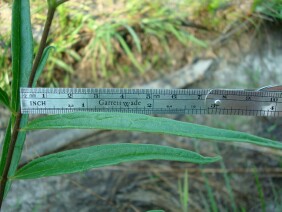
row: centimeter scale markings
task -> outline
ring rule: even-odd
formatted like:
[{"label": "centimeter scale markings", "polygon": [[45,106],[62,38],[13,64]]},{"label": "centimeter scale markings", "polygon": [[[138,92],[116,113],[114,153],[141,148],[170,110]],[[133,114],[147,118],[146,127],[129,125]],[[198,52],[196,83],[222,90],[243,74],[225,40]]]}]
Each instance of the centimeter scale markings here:
[{"label": "centimeter scale markings", "polygon": [[258,90],[224,89],[134,89],[112,88],[21,88],[20,92],[21,102],[21,109],[23,114],[57,114],[82,111],[89,112],[119,112],[130,113],[153,114],[212,114],[235,115],[264,116],[272,116],[277,117],[282,116],[282,86],[276,86]]}]

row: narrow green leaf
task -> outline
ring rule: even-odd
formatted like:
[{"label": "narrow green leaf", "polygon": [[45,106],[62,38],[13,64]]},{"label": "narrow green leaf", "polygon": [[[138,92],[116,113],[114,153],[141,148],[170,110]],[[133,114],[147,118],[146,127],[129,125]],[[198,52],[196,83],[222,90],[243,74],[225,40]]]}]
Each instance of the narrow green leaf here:
[{"label": "narrow green leaf", "polygon": [[10,108],[10,103],[8,95],[5,91],[0,88],[0,105],[2,105],[8,108],[9,110]]},{"label": "narrow green leaf", "polygon": [[132,37],[135,44],[139,53],[143,52],[142,51],[141,41],[140,40],[137,34],[133,28],[131,26],[124,24],[123,26],[125,27]]},{"label": "narrow green leaf", "polygon": [[74,72],[74,68],[73,70],[72,66],[69,65],[63,61],[53,57],[51,57],[51,60],[58,66],[67,72],[72,74]]},{"label": "narrow green leaf", "polygon": [[32,161],[28,164],[16,172],[16,175],[10,179],[28,179],[44,177],[79,172],[94,168],[115,165],[124,162],[147,160],[165,160],[203,164],[215,162],[221,159],[220,157],[206,157],[202,156],[197,153],[187,150],[163,146],[146,144],[110,144],[106,145],[101,145],[78,149],[65,151],[41,157]]},{"label": "narrow green leaf", "polygon": [[33,57],[33,42],[31,26],[30,19],[30,9],[29,0],[21,0],[19,1],[14,1],[13,5],[12,20],[12,37],[11,41],[12,45],[12,68],[13,72],[12,91],[12,108],[14,111],[18,111],[19,105],[19,87],[27,87],[29,78],[32,67]]},{"label": "narrow green leaf", "polygon": [[239,142],[244,142],[264,146],[282,149],[282,142],[272,140],[241,132],[222,129],[218,129],[206,126],[163,118],[149,116],[145,115],[137,114],[113,113],[92,113],[83,112],[79,113],[73,113],[47,116],[36,119],[29,123],[25,129],[26,130],[48,129],[52,128],[54,129],[71,128],[90,129],[92,128],[101,129],[135,131],[169,134],[188,137],[220,141]]},{"label": "narrow green leaf", "polygon": [[[10,168],[8,175],[8,177],[13,176],[14,176],[16,171],[18,167],[19,162],[21,157],[22,151],[24,144],[26,136],[26,132],[22,131],[20,131],[18,135],[14,151]],[[20,125],[20,128],[22,128],[26,126],[28,122],[28,116],[27,114],[23,114],[22,117]],[[6,185],[5,192],[5,196],[6,196],[11,186],[12,182],[11,180],[8,180]]]},{"label": "narrow green leaf", "polygon": [[[209,182],[209,180],[206,173],[202,170],[204,170],[202,165],[200,165],[200,169],[203,180],[204,179],[206,191],[207,193],[207,197],[203,198],[205,200],[204,202],[206,206],[209,210],[206,211],[219,212],[218,208],[217,203],[214,196],[214,192]],[[199,144],[198,141],[195,145],[196,152],[199,152]]]},{"label": "narrow green leaf", "polygon": [[207,48],[208,46],[209,45],[205,42],[197,38],[191,34],[188,34],[187,32],[187,36],[190,41],[204,48]]},{"label": "narrow green leaf", "polygon": [[2,144],[3,146],[2,145],[2,150],[0,166],[0,176],[4,175],[3,174],[4,169],[4,165],[5,165],[8,152],[10,142],[11,138],[11,118],[8,125],[8,126],[6,130],[6,133]]},{"label": "narrow green leaf", "polygon": [[[80,55],[74,50],[69,49],[68,54],[69,52],[69,55],[73,57],[76,61],[80,61],[82,59]],[[55,47],[53,47],[54,49],[55,51]]]},{"label": "narrow green leaf", "polygon": [[21,7],[21,1],[16,1],[13,3],[12,14],[13,12],[12,19],[12,32],[11,39],[12,59],[12,72],[13,76],[12,85],[12,107],[16,112],[18,108],[19,93],[20,81],[20,65],[21,59],[20,61],[21,55],[21,47],[20,49],[21,41],[21,36],[20,32],[21,24],[20,22],[21,18],[21,11],[20,13]]},{"label": "narrow green leaf", "polygon": [[258,173],[256,167],[254,167],[253,174],[255,178],[255,180],[256,186],[260,201],[261,209],[263,210],[260,210],[264,212],[268,211],[266,209],[266,203],[265,198],[266,200],[262,185],[260,181]]},{"label": "narrow green leaf", "polygon": [[145,71],[143,69],[139,63],[136,59],[129,47],[125,40],[124,39],[121,35],[117,33],[115,36],[124,50],[128,57],[135,66],[140,72],[141,72]]},{"label": "narrow green leaf", "polygon": [[102,72],[103,76],[107,77],[108,73],[107,72],[107,52],[104,46],[105,45],[101,45],[99,46],[100,48],[100,60]]},{"label": "narrow green leaf", "polygon": [[188,173],[186,169],[184,176],[183,183],[180,179],[178,182],[178,190],[180,202],[182,207],[182,211],[184,212],[188,212],[189,204],[189,188],[188,177]]},{"label": "narrow green leaf", "polygon": [[178,41],[185,45],[187,45],[187,40],[184,35],[183,37],[182,34],[182,33],[171,24],[165,24],[165,29],[173,35],[175,36]]},{"label": "narrow green leaf", "polygon": [[[33,59],[33,40],[31,27],[30,16],[30,7],[29,0],[16,0],[13,2],[12,21],[12,36],[11,40],[12,48],[12,72],[13,76],[12,87],[12,97],[11,106],[13,110],[17,112],[19,109],[19,87],[27,87],[32,67]],[[17,168],[20,158],[26,134],[25,132],[19,132],[15,147],[13,156],[8,176],[13,176]],[[23,115],[21,120],[20,127],[24,127],[27,123],[28,119],[28,115]],[[5,196],[9,190],[11,185],[11,181],[8,181],[6,185],[5,192]],[[12,118],[12,126],[15,119],[15,115]]]},{"label": "narrow green leaf", "polygon": [[29,0],[21,0],[21,57],[20,78],[20,87],[24,87],[28,85],[29,78],[31,73],[33,61],[33,38],[31,24],[30,11],[30,7]]},{"label": "narrow green leaf", "polygon": [[[228,200],[229,198],[233,211],[238,211],[235,198],[234,199],[234,195],[233,188],[232,188],[230,180],[231,178],[226,168],[226,166],[224,162],[222,161],[220,161],[220,165],[222,172],[223,170],[223,175],[225,183],[225,186],[227,190],[229,196]],[[215,144],[214,147],[217,153],[220,154],[220,151],[217,144]]]},{"label": "narrow green leaf", "polygon": [[60,5],[69,0],[47,0],[48,6],[48,7],[56,9],[54,8],[56,8]]},{"label": "narrow green leaf", "polygon": [[112,40],[112,35],[115,34],[111,31],[113,30],[105,30],[104,40],[106,47],[108,55],[107,54],[109,62],[112,66],[114,62],[114,54]]},{"label": "narrow green leaf", "polygon": [[38,68],[37,68],[35,76],[32,87],[36,87],[37,82],[45,66],[50,53],[53,50],[55,50],[55,47],[51,46],[49,46],[45,48],[40,62]]},{"label": "narrow green leaf", "polygon": [[154,26],[151,28],[148,26],[147,25],[144,29],[146,34],[156,37],[161,43],[164,50],[165,50],[166,54],[170,55],[170,49],[168,43],[168,41],[166,39],[166,33],[162,33],[155,29]]}]

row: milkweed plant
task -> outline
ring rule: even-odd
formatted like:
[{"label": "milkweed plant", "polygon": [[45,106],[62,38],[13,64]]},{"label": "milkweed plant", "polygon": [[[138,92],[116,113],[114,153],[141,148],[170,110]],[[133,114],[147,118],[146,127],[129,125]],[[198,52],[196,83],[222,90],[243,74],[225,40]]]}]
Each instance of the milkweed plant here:
[{"label": "milkweed plant", "polygon": [[22,167],[18,168],[27,132],[42,129],[64,129],[69,128],[118,130],[165,134],[217,141],[250,143],[273,148],[282,149],[282,143],[277,141],[259,137],[241,132],[222,129],[218,129],[200,125],[163,118],[137,114],[109,113],[94,112],[90,113],[81,112],[65,114],[44,116],[30,121],[27,114],[22,114],[20,108],[20,87],[35,87],[38,79],[43,70],[49,55],[54,46],[47,46],[47,39],[51,26],[54,15],[58,6],[68,0],[48,0],[48,12],[38,51],[34,58],[33,38],[30,17],[30,5],[29,0],[14,0],[12,8],[12,26],[11,43],[12,65],[12,76],[11,95],[9,96],[6,91],[0,88],[0,105],[6,107],[10,112],[10,117],[9,121],[2,144],[2,150],[0,166],[0,204],[1,206],[13,182],[17,180],[31,179],[80,172],[91,169],[119,164],[125,162],[145,160],[165,160],[189,163],[206,164],[216,162],[222,159],[220,156],[211,157],[203,156],[195,152],[184,149],[152,144],[141,144],[125,143],[98,145],[89,147],[64,151],[36,158]]}]

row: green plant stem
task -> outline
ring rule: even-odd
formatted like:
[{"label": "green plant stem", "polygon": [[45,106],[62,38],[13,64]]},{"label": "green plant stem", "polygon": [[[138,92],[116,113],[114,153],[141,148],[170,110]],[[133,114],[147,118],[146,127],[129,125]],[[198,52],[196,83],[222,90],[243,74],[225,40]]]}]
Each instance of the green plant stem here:
[{"label": "green plant stem", "polygon": [[[13,156],[14,151],[18,135],[20,128],[20,126],[22,115],[19,107],[19,111],[17,113],[15,123],[14,125],[10,143],[6,161],[4,168],[3,175],[1,176],[0,189],[0,211],[1,209],[4,197],[6,185],[8,180],[8,175]],[[48,10],[47,17],[44,28],[42,36],[40,43],[38,52],[35,58],[32,69],[28,84],[28,87],[32,87],[32,86],[36,72],[37,69],[43,54],[44,48],[46,47],[46,43],[47,39],[51,26],[54,16],[56,9],[56,7],[49,7]]]},{"label": "green plant stem", "polygon": [[20,125],[22,114],[20,113],[18,113],[16,117],[14,128],[11,137],[11,139],[7,156],[6,162],[4,167],[3,174],[1,178],[0,187],[0,209],[1,209],[5,191],[6,184],[8,179],[8,175],[11,163],[14,150],[18,135],[20,127]]},{"label": "green plant stem", "polygon": [[46,45],[46,43],[51,26],[52,22],[55,12],[56,8],[50,7],[49,6],[47,17],[45,24],[45,25],[40,43],[39,49],[34,61],[31,73],[28,84],[28,87],[32,87],[32,86],[36,72],[37,69],[42,57],[44,49],[45,49]]}]

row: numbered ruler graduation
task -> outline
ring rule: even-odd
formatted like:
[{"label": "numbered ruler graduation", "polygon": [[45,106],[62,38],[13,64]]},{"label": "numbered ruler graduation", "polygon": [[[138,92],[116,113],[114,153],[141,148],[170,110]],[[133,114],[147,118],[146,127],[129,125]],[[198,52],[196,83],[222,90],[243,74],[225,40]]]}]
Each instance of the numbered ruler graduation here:
[{"label": "numbered ruler graduation", "polygon": [[282,117],[282,86],[269,86],[256,90],[228,89],[134,89],[112,88],[21,88],[20,92],[21,102],[21,110],[23,114],[57,114],[82,111],[89,112],[115,112],[130,113],[153,114],[211,114],[261,116],[265,116]]}]

